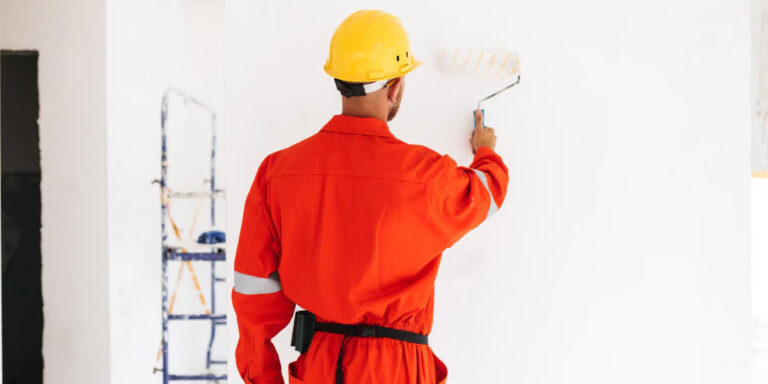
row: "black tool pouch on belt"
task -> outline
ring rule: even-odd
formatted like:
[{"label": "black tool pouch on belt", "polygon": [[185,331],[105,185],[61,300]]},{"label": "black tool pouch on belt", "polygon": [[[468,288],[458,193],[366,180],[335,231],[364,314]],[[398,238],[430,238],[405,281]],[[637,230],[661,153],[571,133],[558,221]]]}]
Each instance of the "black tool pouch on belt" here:
[{"label": "black tool pouch on belt", "polygon": [[304,310],[296,312],[294,321],[293,334],[292,332],[291,346],[294,346],[297,351],[303,354],[308,350],[316,329],[316,319],[315,315],[308,311]]}]

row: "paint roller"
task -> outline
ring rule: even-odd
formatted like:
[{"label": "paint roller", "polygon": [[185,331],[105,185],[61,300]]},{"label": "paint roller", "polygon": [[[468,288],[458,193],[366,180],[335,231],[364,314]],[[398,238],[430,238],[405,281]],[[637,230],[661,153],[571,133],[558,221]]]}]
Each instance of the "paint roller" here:
[{"label": "paint roller", "polygon": [[520,63],[518,55],[511,52],[501,51],[467,50],[461,49],[446,49],[441,52],[439,62],[442,69],[447,72],[465,75],[481,75],[499,77],[505,80],[509,79],[510,83],[497,91],[479,100],[477,104],[477,109],[482,111],[483,121],[482,123],[484,127],[484,109],[481,107],[484,102],[513,87],[519,83],[521,79],[520,70]]}]

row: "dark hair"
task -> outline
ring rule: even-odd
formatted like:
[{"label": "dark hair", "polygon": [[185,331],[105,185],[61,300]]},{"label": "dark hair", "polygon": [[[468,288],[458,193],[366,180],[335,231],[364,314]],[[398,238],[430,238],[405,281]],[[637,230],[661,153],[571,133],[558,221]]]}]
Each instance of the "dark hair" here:
[{"label": "dark hair", "polygon": [[334,79],[337,88],[344,97],[349,98],[353,96],[365,96],[366,92],[363,85],[372,83],[370,82],[365,83],[353,82],[348,82],[338,79]]}]

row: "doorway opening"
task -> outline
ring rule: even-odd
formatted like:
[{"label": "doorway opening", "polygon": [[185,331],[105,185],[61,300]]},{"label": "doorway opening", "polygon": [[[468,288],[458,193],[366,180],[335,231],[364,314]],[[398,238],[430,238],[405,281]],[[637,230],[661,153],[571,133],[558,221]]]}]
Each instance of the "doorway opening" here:
[{"label": "doorway opening", "polygon": [[34,51],[11,51],[1,50],[0,55],[0,147],[2,232],[2,322],[3,384],[33,384],[42,383],[43,362],[42,349],[43,318],[41,284],[41,196],[40,187],[41,173],[39,147],[39,132],[38,53]]}]

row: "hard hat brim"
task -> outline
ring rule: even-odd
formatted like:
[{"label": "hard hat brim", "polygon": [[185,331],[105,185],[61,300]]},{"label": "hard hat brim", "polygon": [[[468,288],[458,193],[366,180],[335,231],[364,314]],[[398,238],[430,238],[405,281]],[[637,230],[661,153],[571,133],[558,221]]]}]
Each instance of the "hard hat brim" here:
[{"label": "hard hat brim", "polygon": [[397,73],[389,74],[383,74],[379,76],[368,76],[364,78],[352,78],[340,73],[336,73],[326,64],[323,69],[330,76],[337,79],[348,82],[357,82],[362,83],[386,80],[403,76],[412,71],[423,64],[423,62],[414,58],[412,63],[406,66]]}]

